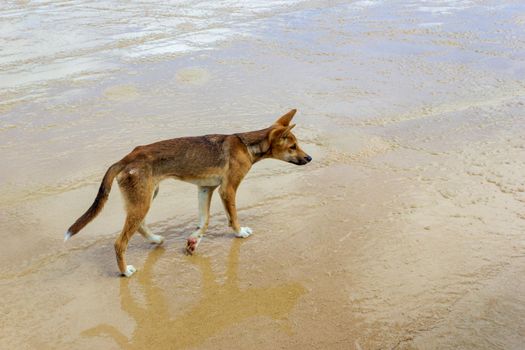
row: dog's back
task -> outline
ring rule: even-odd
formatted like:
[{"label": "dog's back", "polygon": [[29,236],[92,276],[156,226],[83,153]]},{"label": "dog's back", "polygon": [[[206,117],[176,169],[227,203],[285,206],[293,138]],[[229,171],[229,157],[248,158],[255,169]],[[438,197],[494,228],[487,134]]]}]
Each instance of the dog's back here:
[{"label": "dog's back", "polygon": [[122,160],[132,166],[140,166],[145,163],[150,164],[153,169],[153,177],[174,177],[183,180],[201,176],[212,171],[216,171],[224,168],[228,160],[228,152],[231,147],[230,135],[206,135],[204,136],[175,138],[137,147]]}]

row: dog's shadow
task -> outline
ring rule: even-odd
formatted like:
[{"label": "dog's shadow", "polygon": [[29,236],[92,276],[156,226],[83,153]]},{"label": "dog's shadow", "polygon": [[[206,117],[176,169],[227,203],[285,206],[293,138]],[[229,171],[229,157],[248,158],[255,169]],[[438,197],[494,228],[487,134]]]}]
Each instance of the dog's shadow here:
[{"label": "dog's shadow", "polygon": [[[265,316],[277,321],[289,333],[291,328],[287,323],[283,323],[301,295],[305,293],[305,289],[300,283],[288,283],[270,287],[254,287],[240,288],[237,273],[242,240],[233,239],[227,262],[226,282],[218,283],[209,258],[197,256],[187,259],[200,268],[202,275],[202,297],[194,306],[174,317],[170,314],[169,306],[162,288],[153,283],[152,270],[158,260],[165,252],[163,248],[152,250],[149,254],[142,271],[130,279],[122,279],[120,283],[120,294],[121,308],[135,320],[136,326],[129,338],[115,326],[104,324],[85,330],[82,334],[90,337],[101,336],[109,336],[122,348],[147,348],[157,345],[163,345],[169,348],[182,348],[194,346],[202,343],[215,334],[231,326],[241,325],[244,320],[257,316]],[[130,285],[135,279],[140,285],[143,292],[143,299],[131,292]],[[140,303],[139,298],[145,301]]]}]

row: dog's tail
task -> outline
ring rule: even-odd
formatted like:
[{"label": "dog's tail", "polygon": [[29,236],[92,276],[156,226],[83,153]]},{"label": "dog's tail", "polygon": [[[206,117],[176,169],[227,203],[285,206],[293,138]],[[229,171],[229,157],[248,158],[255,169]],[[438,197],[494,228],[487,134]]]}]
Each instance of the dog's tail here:
[{"label": "dog's tail", "polygon": [[110,166],[104,176],[98,191],[98,193],[93,203],[87,211],[79,218],[76,221],[67,231],[64,236],[64,241],[66,241],[81,230],[99,214],[107,200],[112,186],[112,183],[117,174],[125,167],[124,163],[121,161]]}]

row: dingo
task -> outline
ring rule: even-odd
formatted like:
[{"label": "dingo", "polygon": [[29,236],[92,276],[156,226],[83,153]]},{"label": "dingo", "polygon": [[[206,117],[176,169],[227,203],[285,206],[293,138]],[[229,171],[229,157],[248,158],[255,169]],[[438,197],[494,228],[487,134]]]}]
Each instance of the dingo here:
[{"label": "dingo", "polygon": [[113,179],[116,177],[126,203],[127,217],[121,233],[115,242],[115,250],[119,269],[122,275],[129,277],[137,270],[131,265],[125,263],[125,254],[129,240],[136,231],[143,235],[149,242],[160,244],[165,239],[161,236],[151,233],[145,224],[144,220],[152,201],[158,193],[159,182],[167,178],[173,178],[192,183],[198,186],[199,214],[199,226],[187,239],[186,252],[193,254],[208,227],[210,202],[214,190],[220,186],[219,192],[231,227],[237,237],[247,238],[253,231],[248,227],[241,227],[238,220],[235,201],[237,188],[254,163],[264,158],[273,158],[300,165],[308,164],[313,159],[299,147],[296,137],[290,131],[296,124],[289,124],[297,110],[293,109],[279,118],[273,125],[266,129],[230,135],[211,135],[177,138],[137,147],[120,161],[112,165],[105,174],[94,202],[91,206],[65,233],[65,241],[77,233],[99,214],[108,198]]}]

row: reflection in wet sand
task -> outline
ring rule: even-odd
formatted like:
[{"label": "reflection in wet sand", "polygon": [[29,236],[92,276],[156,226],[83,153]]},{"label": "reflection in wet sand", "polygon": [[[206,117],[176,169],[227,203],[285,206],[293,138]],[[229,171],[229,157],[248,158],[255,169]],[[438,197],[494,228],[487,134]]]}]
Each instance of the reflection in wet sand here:
[{"label": "reflection in wet sand", "polygon": [[[207,257],[194,256],[187,259],[199,267],[202,274],[202,297],[195,306],[180,315],[172,317],[169,311],[169,302],[164,295],[163,289],[155,284],[153,274],[154,266],[165,251],[161,248],[151,251],[142,271],[136,275],[135,279],[121,279],[120,286],[121,308],[135,320],[136,325],[130,339],[113,325],[103,324],[82,332],[89,337],[109,335],[120,347],[143,349],[148,348],[154,339],[156,345],[160,344],[175,348],[182,348],[199,345],[215,334],[252,317],[263,316],[278,320],[285,319],[306,289],[299,283],[288,283],[270,287],[254,287],[240,288],[237,273],[239,266],[239,256],[242,240],[233,240],[227,262],[226,282],[222,284],[217,282],[217,276],[213,273],[210,261]],[[144,294],[145,301],[142,306],[132,291],[135,281],[139,283],[139,288]]]}]

